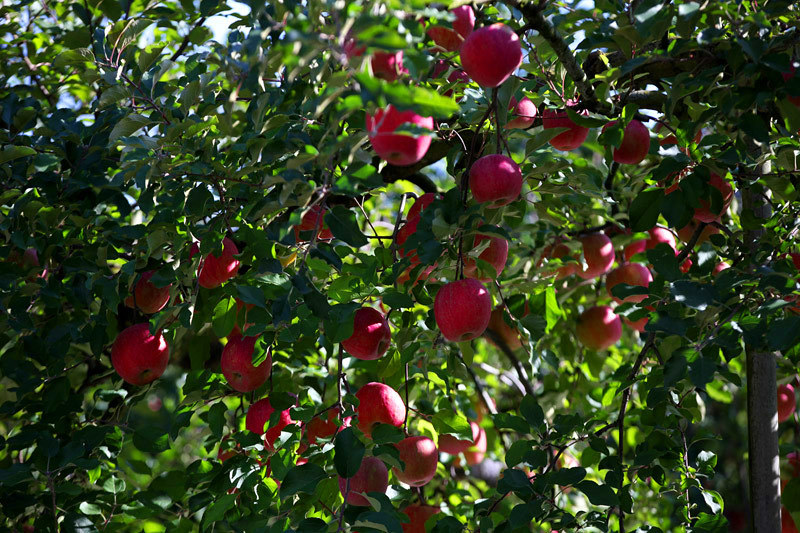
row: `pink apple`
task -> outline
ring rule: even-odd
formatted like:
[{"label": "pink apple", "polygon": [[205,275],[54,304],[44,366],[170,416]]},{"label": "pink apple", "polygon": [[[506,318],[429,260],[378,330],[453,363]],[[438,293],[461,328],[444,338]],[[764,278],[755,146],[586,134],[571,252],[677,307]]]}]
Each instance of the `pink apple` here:
[{"label": "pink apple", "polygon": [[501,23],[496,23],[476,30],[469,34],[461,48],[460,54],[463,68],[471,78],[484,87],[497,87],[507,80],[520,65],[523,57],[519,38],[512,29]]},{"label": "pink apple", "polygon": [[348,480],[339,476],[338,480],[339,486],[342,497],[347,493],[346,503],[358,506],[370,506],[369,502],[361,493],[376,492],[385,493],[388,487],[388,470],[385,464],[379,459],[375,457],[364,457],[360,467],[356,474],[351,478],[349,478],[349,493],[348,490]]},{"label": "pink apple", "polygon": [[[316,444],[318,438],[327,438],[332,437],[336,433],[339,426],[336,423],[336,419],[340,414],[339,408],[333,408],[328,410],[325,416],[317,416],[311,419],[305,426],[305,435],[310,445]],[[342,420],[345,426],[349,426],[349,420]]]},{"label": "pink apple", "polygon": [[452,24],[452,29],[446,26],[440,26],[438,25],[428,28],[427,33],[438,47],[450,52],[458,51],[467,36],[473,31],[475,23],[475,16],[472,7],[468,6],[461,6],[450,10],[456,17]]},{"label": "pink apple", "polygon": [[652,275],[648,268],[641,264],[637,263],[628,263],[613,270],[607,275],[606,282],[607,293],[619,304],[626,302],[638,303],[644,300],[648,296],[644,295],[631,295],[622,300],[612,295],[612,288],[622,283],[634,286],[648,287],[652,280]]},{"label": "pink apple", "polygon": [[791,418],[797,407],[797,400],[795,395],[795,391],[793,386],[789,384],[779,385],[777,393],[778,414],[779,424]]},{"label": "pink apple", "polygon": [[583,345],[590,349],[598,351],[603,350],[615,344],[621,337],[622,329],[620,319],[609,306],[594,306],[584,311],[579,317],[576,326],[576,330],[577,336]]},{"label": "pink apple", "polygon": [[726,262],[720,262],[715,265],[715,266],[712,273],[713,276],[716,276],[726,269],[730,268],[730,264],[729,266]]},{"label": "pink apple", "polygon": [[510,203],[519,198],[522,188],[523,180],[519,166],[509,157],[501,154],[491,154],[482,157],[475,162],[470,169],[469,176],[469,186],[476,201],[480,203],[488,203],[488,208],[497,208]]},{"label": "pink apple", "polygon": [[[692,219],[686,226],[678,230],[678,236],[686,245],[690,241],[699,224],[696,219]],[[714,226],[709,224],[702,230],[695,246],[697,246],[708,240],[711,235],[719,233],[720,230]]]},{"label": "pink apple", "polygon": [[231,335],[222,353],[221,360],[222,373],[232,388],[240,392],[249,392],[258,388],[266,382],[270,375],[272,362],[271,353],[268,352],[266,359],[257,366],[253,365],[252,358],[257,337],[242,337],[238,335]]},{"label": "pink apple", "polygon": [[282,430],[289,425],[294,423],[291,417],[289,409],[282,411],[276,424],[265,429],[265,425],[269,420],[274,410],[268,398],[264,398],[250,405],[246,415],[246,429],[254,433],[264,436],[267,449],[272,450],[275,442],[279,437]]},{"label": "pink apple", "polygon": [[238,273],[240,262],[233,257],[239,254],[239,250],[231,239],[227,237],[223,239],[223,249],[221,255],[218,256],[213,253],[209,253],[201,263],[199,267],[198,282],[201,287],[210,289],[218,287],[223,283],[232,278]]},{"label": "pink apple", "polygon": [[660,243],[664,243],[668,245],[674,250],[676,249],[676,242],[674,234],[666,228],[658,226],[649,230],[649,238],[632,242],[624,248],[623,253],[626,260],[630,261],[634,255],[641,253],[654,248]]},{"label": "pink apple", "polygon": [[509,105],[509,110],[513,112],[513,119],[511,116],[505,126],[506,129],[526,129],[533,125],[537,113],[537,109],[534,103],[528,97],[524,97],[518,102],[512,95]]},{"label": "pink apple", "polygon": [[483,461],[487,448],[488,443],[485,430],[480,426],[479,429],[478,435],[473,444],[470,448],[463,452],[468,465],[473,466],[478,464]]},{"label": "pink apple", "polygon": [[578,125],[571,120],[565,110],[560,110],[546,109],[542,115],[542,123],[544,129],[562,128],[570,128],[565,131],[561,132],[549,141],[551,145],[558,150],[567,151],[573,150],[581,146],[588,136],[589,128]]},{"label": "pink apple", "polygon": [[382,423],[400,427],[405,420],[406,410],[404,402],[396,391],[383,383],[371,382],[361,387],[356,394],[360,402],[357,409],[358,419],[358,427],[367,437],[371,437],[371,431],[375,424]]},{"label": "pink apple", "polygon": [[[650,142],[649,130],[640,121],[633,119],[627,125],[624,131],[621,144],[613,149],[612,157],[615,162],[623,164],[637,164],[644,160],[649,150]],[[603,127],[603,131],[617,122],[616,120],[607,124]]]},{"label": "pink apple", "polygon": [[448,283],[440,288],[435,298],[434,305],[434,312],[436,323],[445,339],[456,342],[461,342],[474,339],[483,334],[488,325],[492,308],[492,298],[482,283],[474,279],[468,278]]},{"label": "pink apple", "polygon": [[371,63],[373,74],[377,77],[389,81],[394,81],[402,75],[407,74],[408,70],[403,67],[403,51],[391,52],[387,52],[375,51],[372,57]]},{"label": "pink apple", "polygon": [[699,221],[708,223],[712,223],[720,220],[722,216],[728,208],[733,197],[733,190],[730,184],[717,174],[711,173],[709,184],[720,192],[723,200],[722,209],[720,213],[712,213],[710,203],[704,198],[699,198],[700,207],[695,209],[694,218]]},{"label": "pink apple", "polygon": [[461,440],[451,435],[445,434],[440,435],[438,441],[439,451],[453,455],[465,452],[475,445],[479,438],[481,431],[480,426],[474,421],[470,421],[470,425],[472,432],[472,440]]},{"label": "pink apple", "polygon": [[644,317],[638,320],[632,321],[627,319],[623,319],[625,324],[629,327],[641,333],[645,331],[644,329],[649,320],[649,317]]},{"label": "pink apple", "polygon": [[402,523],[401,525],[403,533],[426,533],[425,524],[430,517],[436,514],[440,513],[440,508],[431,506],[414,504],[408,506],[401,511],[409,517],[410,521],[409,523]]},{"label": "pink apple", "polygon": [[414,436],[406,438],[395,444],[399,454],[399,458],[405,465],[402,470],[395,467],[393,471],[398,480],[411,486],[418,487],[425,485],[435,476],[438,460],[438,451],[434,442],[430,438],[422,436]]},{"label": "pink apple", "polygon": [[295,242],[307,242],[308,239],[301,238],[301,232],[310,232],[313,237],[314,230],[318,230],[317,240],[329,240],[333,238],[333,234],[327,227],[324,222],[325,211],[321,205],[315,204],[302,216],[300,225],[294,226]]},{"label": "pink apple", "polygon": [[580,239],[583,246],[583,254],[587,269],[576,273],[583,279],[593,279],[605,273],[610,270],[615,260],[614,247],[609,237],[602,233],[595,233],[584,236]]},{"label": "pink apple", "polygon": [[390,105],[383,109],[377,110],[374,115],[367,113],[366,118],[366,126],[369,138],[376,153],[390,164],[398,166],[408,166],[418,162],[423,158],[431,143],[431,137],[427,135],[416,136],[402,133],[394,133],[397,129],[406,124],[432,130],[434,125],[433,117],[423,117],[410,110],[399,111]]},{"label": "pink apple", "polygon": [[421,215],[422,211],[428,207],[436,199],[437,195],[434,193],[425,193],[416,199],[413,205],[409,209],[407,216],[408,221],[409,220]]},{"label": "pink apple", "polygon": [[[474,237],[474,243],[473,247],[477,247],[483,241],[490,241],[489,246],[479,254],[478,258],[491,264],[496,272],[498,278],[504,269],[508,256],[509,242],[500,237],[493,237],[479,234]],[[464,276],[470,278],[475,278],[485,283],[491,282],[495,277],[483,278],[478,278],[478,272],[477,263],[472,257],[464,257]]]},{"label": "pink apple", "polygon": [[111,362],[114,368],[123,380],[133,385],[144,385],[153,381],[161,376],[167,367],[169,356],[169,347],[163,335],[160,331],[153,335],[149,332],[149,323],[141,323],[130,326],[118,334],[112,346],[111,355]]},{"label": "pink apple", "polygon": [[371,307],[362,307],[355,312],[353,334],[347,339],[342,342],[342,346],[346,352],[359,359],[366,360],[372,360],[380,358],[389,347],[391,336],[390,327],[384,315],[379,311]]},{"label": "pink apple", "polygon": [[148,314],[156,313],[165,307],[170,297],[170,292],[171,284],[160,288],[150,281],[155,272],[151,270],[143,273],[135,285],[134,290],[132,295],[125,299],[125,305],[129,307],[138,307],[143,313]]},{"label": "pink apple", "polygon": [[560,267],[555,271],[543,272],[543,276],[549,276],[556,275],[556,279],[561,279],[576,274],[579,270],[579,264],[567,261],[576,259],[570,255],[572,250],[565,244],[559,242],[546,246],[543,250],[541,258],[537,264],[537,267],[540,266],[542,259],[559,259],[566,263],[564,266]]}]

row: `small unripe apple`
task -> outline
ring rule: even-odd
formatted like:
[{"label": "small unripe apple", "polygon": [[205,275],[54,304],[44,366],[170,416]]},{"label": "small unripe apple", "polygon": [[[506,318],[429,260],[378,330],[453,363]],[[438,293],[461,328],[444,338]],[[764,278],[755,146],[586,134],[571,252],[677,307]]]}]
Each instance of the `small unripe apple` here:
[{"label": "small unripe apple", "polygon": [[136,305],[144,314],[152,314],[157,312],[164,308],[169,300],[171,284],[160,288],[150,281],[155,272],[151,270],[143,273],[135,285],[134,290],[132,295],[125,299],[125,305],[132,308]]},{"label": "small unripe apple", "polygon": [[609,306],[594,306],[584,311],[578,318],[576,326],[577,337],[587,348],[598,351],[603,350],[615,344],[621,337],[622,329],[620,319]]},{"label": "small unripe apple", "polygon": [[728,208],[733,198],[733,189],[729,183],[716,173],[711,173],[709,184],[720,192],[723,201],[720,213],[713,213],[709,202],[703,198],[699,198],[700,207],[695,209],[694,218],[699,221],[709,223],[719,221]]},{"label": "small unripe apple", "polygon": [[244,337],[237,335],[231,335],[222,353],[221,360],[222,373],[232,388],[240,392],[250,392],[264,384],[270,375],[272,361],[271,354],[268,350],[266,359],[257,366],[253,366],[252,359],[257,337]]},{"label": "small unripe apple", "polygon": [[500,22],[477,29],[470,33],[462,45],[460,53],[462,65],[467,74],[480,85],[484,87],[497,87],[507,80],[520,65],[523,57],[519,38],[512,29]]},{"label": "small unripe apple", "polygon": [[371,60],[371,65],[373,73],[376,77],[389,81],[394,81],[404,74],[408,74],[408,70],[403,66],[403,51],[391,52],[387,52],[375,51]]},{"label": "small unripe apple", "polygon": [[398,393],[390,387],[382,383],[372,382],[366,384],[359,389],[356,395],[360,402],[357,409],[358,419],[358,427],[367,437],[371,437],[371,431],[375,424],[382,423],[400,427],[405,420],[406,410],[405,404]]},{"label": "small unripe apple", "polygon": [[505,129],[526,129],[533,125],[537,113],[537,109],[534,103],[528,97],[523,97],[519,102],[512,96],[509,103],[509,111],[513,110],[513,117],[505,125]]},{"label": "small unripe apple", "polygon": [[268,398],[264,398],[250,405],[246,415],[246,429],[259,435],[264,435],[266,446],[269,450],[273,449],[274,443],[278,438],[282,430],[289,425],[294,423],[291,417],[289,409],[282,411],[276,424],[265,429],[265,425],[269,420],[274,410]]},{"label": "small unripe apple", "polygon": [[614,248],[611,239],[606,235],[602,233],[595,233],[584,236],[580,239],[583,247],[583,253],[586,264],[586,270],[576,272],[582,279],[593,279],[605,273],[611,269],[615,259]]},{"label": "small unripe apple", "polygon": [[[625,128],[620,146],[613,148],[612,157],[615,162],[623,164],[638,164],[646,157],[649,150],[650,142],[649,130],[639,121],[634,119],[629,122]],[[607,123],[603,128],[603,131],[615,124],[617,120]]]},{"label": "small unripe apple", "polygon": [[777,391],[777,402],[778,416],[779,424],[791,418],[797,407],[797,402],[794,387],[790,384],[779,385]]},{"label": "small unripe apple", "polygon": [[359,359],[366,360],[372,360],[380,358],[388,349],[391,338],[391,331],[387,320],[381,312],[371,307],[362,307],[355,312],[353,334],[347,339],[342,342],[342,346],[347,353]]},{"label": "small unripe apple", "polygon": [[385,493],[388,488],[388,470],[385,464],[379,459],[375,457],[364,457],[360,467],[356,474],[349,479],[349,493],[348,490],[348,480],[341,477],[337,478],[341,494],[346,497],[346,503],[358,506],[370,506],[369,501],[360,493],[376,492]]},{"label": "small unripe apple", "polygon": [[478,278],[478,272],[477,263],[472,257],[464,257],[464,276],[470,278],[475,278],[485,283],[490,283],[495,277],[499,277],[504,269],[508,256],[509,243],[504,238],[479,234],[474,237],[473,248],[479,246],[482,241],[490,240],[489,246],[479,254],[478,258],[491,264],[496,272],[496,276],[485,278]]},{"label": "small unripe apple", "polygon": [[423,158],[431,143],[431,135],[421,135],[417,136],[394,132],[405,124],[413,125],[433,131],[434,122],[432,117],[423,117],[410,110],[400,112],[390,105],[383,109],[377,110],[374,115],[367,113],[366,118],[366,129],[373,148],[378,155],[392,165],[401,166],[408,166],[418,162]]},{"label": "small unripe apple", "polygon": [[448,434],[439,435],[438,446],[439,451],[453,455],[465,452],[475,445],[479,438],[481,429],[477,422],[473,421],[470,421],[470,425],[472,432],[472,440],[462,440]]},{"label": "small unripe apple", "polygon": [[648,268],[641,264],[637,263],[628,263],[617,268],[608,273],[606,280],[606,287],[609,295],[619,304],[626,302],[638,303],[644,300],[648,296],[644,295],[630,295],[621,300],[612,294],[613,287],[622,283],[629,285],[647,287],[652,281],[652,275]]},{"label": "small unripe apple", "polygon": [[332,239],[333,235],[324,222],[325,211],[321,205],[315,204],[302,216],[300,225],[294,226],[295,242],[299,243],[308,241],[308,239],[301,238],[301,232],[310,232],[311,238],[313,238],[314,229],[318,230],[317,240],[323,241]]},{"label": "small unripe apple", "polygon": [[497,208],[515,201],[520,195],[522,188],[523,180],[519,166],[509,157],[501,154],[491,154],[482,157],[475,162],[470,169],[469,176],[469,186],[475,200],[480,203],[488,203],[488,208]]},{"label": "small unripe apple", "polygon": [[445,339],[455,342],[461,342],[474,339],[483,334],[487,326],[491,315],[492,301],[490,294],[482,283],[474,279],[468,278],[448,283],[440,288],[435,298],[434,305],[434,312],[436,323]]},{"label": "small unripe apple", "polygon": [[212,289],[218,287],[223,283],[234,277],[238,272],[240,262],[233,257],[239,254],[239,250],[231,239],[227,237],[223,239],[223,249],[220,257],[210,253],[204,258],[199,267],[198,282],[201,287]]},{"label": "small unripe apple", "polygon": [[560,110],[546,109],[542,115],[542,123],[544,129],[562,128],[570,128],[557,135],[549,141],[552,147],[562,151],[571,151],[581,146],[588,136],[589,128],[578,125],[571,120],[565,110]]},{"label": "small unripe apple", "polygon": [[163,335],[160,331],[154,335],[150,334],[148,322],[130,326],[118,334],[112,346],[111,361],[114,368],[123,380],[133,385],[144,385],[153,381],[161,376],[167,367],[169,356],[169,347]]},{"label": "small unripe apple", "polygon": [[393,468],[394,473],[398,480],[411,486],[418,487],[426,485],[435,475],[438,462],[438,451],[434,442],[430,438],[422,436],[414,436],[406,438],[395,444],[399,454],[399,458],[405,465],[403,469]]},{"label": "small unripe apple", "polygon": [[460,49],[462,44],[469,34],[473,31],[475,23],[475,16],[472,7],[468,6],[461,6],[450,10],[456,17],[452,24],[452,29],[446,26],[435,25],[427,29],[427,33],[438,47],[450,52],[454,52]]},{"label": "small unripe apple", "polygon": [[409,517],[410,521],[409,523],[402,523],[401,525],[403,533],[426,533],[425,524],[428,519],[432,516],[439,513],[440,509],[436,507],[424,505],[413,504],[408,506],[401,511]]}]

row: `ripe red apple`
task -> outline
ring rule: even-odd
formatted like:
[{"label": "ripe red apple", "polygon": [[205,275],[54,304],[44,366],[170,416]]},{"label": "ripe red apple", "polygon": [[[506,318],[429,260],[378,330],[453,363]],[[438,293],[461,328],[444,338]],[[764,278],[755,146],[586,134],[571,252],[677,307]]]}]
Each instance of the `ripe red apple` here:
[{"label": "ripe red apple", "polygon": [[632,321],[627,319],[623,319],[625,324],[629,327],[641,333],[645,331],[644,329],[649,320],[649,317],[644,317],[638,320]]},{"label": "ripe red apple", "polygon": [[408,70],[403,66],[403,50],[395,52],[386,52],[378,51],[374,52],[371,61],[371,65],[373,73],[376,77],[389,81],[394,81],[404,74],[408,74]]},{"label": "ripe red apple", "polygon": [[353,334],[347,339],[342,342],[342,346],[346,352],[359,359],[366,360],[372,360],[380,358],[388,349],[391,337],[390,327],[384,315],[379,311],[371,307],[362,307],[355,312]]},{"label": "ripe red apple", "polygon": [[712,273],[713,276],[716,276],[726,269],[731,268],[729,267],[731,266],[724,262],[720,262],[715,265],[715,266]]},{"label": "ripe red apple", "polygon": [[625,260],[630,261],[632,257],[638,254],[654,248],[660,243],[664,243],[669,245],[674,251],[676,248],[676,242],[675,237],[671,231],[666,228],[658,226],[649,230],[650,238],[632,242],[623,249],[623,253]]},{"label": "ripe red apple", "polygon": [[[333,408],[328,410],[324,418],[321,416],[313,417],[305,426],[305,435],[310,446],[316,444],[318,438],[328,438],[333,436],[337,431],[338,427],[335,421],[340,414],[339,408]],[[342,420],[345,426],[349,425],[346,420]]]},{"label": "ripe red apple", "polygon": [[447,434],[439,435],[438,446],[439,451],[453,455],[457,455],[465,452],[477,444],[482,430],[476,421],[470,421],[470,425],[472,432],[472,440],[462,440]]},{"label": "ripe red apple", "polygon": [[[544,129],[562,128],[570,128],[557,135],[549,141],[551,145],[558,150],[567,151],[573,150],[581,146],[588,136],[589,128],[578,125],[571,120],[565,110],[561,110],[545,109],[542,115],[542,123]],[[572,102],[567,102],[568,107]],[[587,114],[584,110],[583,114]]]},{"label": "ripe red apple", "polygon": [[619,304],[623,302],[629,302],[638,303],[644,300],[648,296],[644,295],[629,295],[622,300],[612,295],[612,291],[613,287],[621,283],[636,286],[648,287],[652,280],[652,275],[648,268],[641,264],[637,263],[628,263],[613,270],[607,275],[606,282],[607,293]]},{"label": "ripe red apple", "polygon": [[450,10],[456,17],[452,24],[452,29],[446,26],[435,25],[427,29],[427,33],[437,46],[449,52],[454,52],[459,50],[462,44],[469,34],[473,31],[475,23],[475,16],[471,6],[461,6]]},{"label": "ripe red apple", "polygon": [[239,335],[231,335],[222,353],[221,360],[222,373],[232,388],[240,392],[247,392],[255,390],[266,382],[270,375],[272,362],[271,353],[268,352],[266,359],[257,366],[253,366],[252,358],[257,337],[243,337]]},{"label": "ripe red apple", "polygon": [[468,465],[473,466],[478,464],[483,461],[487,448],[488,443],[485,430],[481,427],[479,427],[478,435],[473,444],[469,449],[463,452]]},{"label": "ripe red apple", "polygon": [[434,305],[434,312],[436,323],[445,339],[456,342],[471,340],[483,334],[488,325],[492,308],[492,298],[482,283],[474,279],[468,278],[448,283],[440,288],[435,298]]},{"label": "ripe red apple", "polygon": [[282,430],[287,426],[294,423],[291,417],[289,409],[282,411],[278,421],[275,425],[265,429],[265,425],[269,420],[274,410],[268,398],[264,398],[250,405],[246,415],[246,429],[254,433],[264,436],[267,449],[272,450],[274,443],[278,438]]},{"label": "ripe red apple", "polygon": [[615,344],[621,337],[622,329],[620,319],[609,306],[595,306],[586,310],[579,316],[576,326],[576,331],[578,339],[588,348],[598,351],[603,350]]},{"label": "ripe red apple", "polygon": [[469,176],[469,186],[476,201],[480,203],[489,203],[488,208],[497,208],[515,201],[521,193],[523,180],[519,166],[509,157],[501,154],[491,154],[482,157],[475,162],[470,169]]},{"label": "ripe red apple", "polygon": [[777,396],[778,415],[779,423],[781,423],[791,418],[797,407],[797,401],[794,388],[791,384],[778,385]]},{"label": "ripe red apple", "polygon": [[427,135],[414,136],[402,133],[393,133],[406,123],[433,131],[434,122],[432,117],[423,117],[410,110],[399,111],[390,105],[383,109],[377,110],[374,115],[367,113],[366,118],[366,127],[372,147],[379,156],[391,164],[398,166],[408,166],[418,162],[423,158],[431,143],[431,137]]},{"label": "ripe red apple", "polygon": [[524,97],[518,102],[512,95],[509,105],[509,110],[513,110],[513,117],[505,125],[505,129],[526,129],[533,125],[537,113],[537,109],[534,103],[528,97]]},{"label": "ripe red apple", "polygon": [[394,445],[398,450],[400,459],[405,465],[403,470],[393,468],[394,473],[398,480],[411,486],[418,487],[426,485],[435,475],[438,462],[438,451],[434,442],[430,438],[422,436],[414,436],[405,438]]},{"label": "ripe red apple", "polygon": [[520,65],[523,57],[519,38],[512,29],[500,22],[474,30],[462,44],[460,55],[463,68],[471,78],[484,87],[497,87],[507,80]]},{"label": "ripe red apple", "polygon": [[169,358],[169,347],[163,335],[160,331],[153,335],[149,332],[149,323],[141,323],[130,326],[118,334],[112,346],[111,357],[111,362],[114,368],[123,380],[133,385],[143,385],[151,382],[160,377],[166,369]]},{"label": "ripe red apple", "polygon": [[[686,245],[690,241],[699,223],[696,219],[692,219],[686,226],[678,230],[678,236]],[[720,230],[714,226],[709,224],[703,229],[696,243],[696,247],[708,240],[711,235],[719,233]]]},{"label": "ripe red apple", "polygon": [[407,221],[421,215],[422,211],[432,204],[432,203],[436,198],[437,195],[434,193],[425,193],[416,199],[415,201],[409,209],[407,216]]},{"label": "ripe red apple", "polygon": [[[512,350],[522,347],[522,342],[519,337],[519,333],[512,327],[506,323],[503,317],[504,310],[504,306],[498,306],[492,311],[487,329],[486,328],[485,335],[490,332]],[[487,340],[493,344],[492,338],[487,336]],[[527,303],[526,304],[526,315],[528,314]]]},{"label": "ripe red apple", "polygon": [[539,267],[543,259],[559,259],[567,263],[556,270],[543,272],[542,275],[546,277],[556,275],[556,279],[562,279],[577,273],[579,269],[579,265],[575,262],[566,262],[575,259],[569,255],[571,252],[570,248],[564,243],[557,242],[547,246],[543,250],[542,255],[536,266]]},{"label": "ripe red apple", "polygon": [[370,506],[369,501],[360,493],[376,492],[385,493],[388,487],[388,470],[385,464],[379,459],[375,457],[364,457],[361,466],[355,475],[349,479],[349,493],[347,489],[347,479],[339,477],[338,481],[341,494],[344,496],[347,494],[346,503],[359,506]]},{"label": "ripe red apple", "polygon": [[[633,119],[626,126],[620,146],[613,149],[612,157],[615,162],[623,164],[638,164],[646,157],[649,150],[650,142],[649,130],[640,121]],[[603,131],[617,122],[616,120],[610,122],[603,127]]]},{"label": "ripe red apple", "polygon": [[[509,242],[502,238],[479,234],[474,237],[473,248],[477,247],[483,241],[490,240],[489,246],[479,254],[478,258],[491,264],[496,272],[498,278],[504,269],[508,256]],[[490,283],[495,277],[482,278],[478,278],[478,272],[477,263],[472,257],[464,257],[464,276],[470,278],[475,278],[485,283]]]},{"label": "ripe red apple", "polygon": [[317,240],[329,240],[333,238],[333,234],[327,227],[324,222],[325,209],[319,204],[315,204],[302,216],[300,225],[294,226],[295,242],[300,243],[310,240],[301,238],[301,232],[309,232],[313,239],[313,233],[316,228],[318,232]]},{"label": "ripe red apple", "polygon": [[401,511],[408,516],[411,522],[407,523],[402,523],[401,525],[403,533],[426,533],[425,524],[428,519],[432,516],[439,513],[440,509],[437,507],[414,504],[407,507]]},{"label": "ripe red apple", "polygon": [[169,300],[171,284],[164,287],[158,288],[150,280],[156,272],[151,270],[143,273],[135,285],[133,293],[125,299],[125,305],[132,308],[136,305],[144,314],[152,314],[157,312],[164,308]]},{"label": "ripe red apple", "polygon": [[238,272],[240,262],[233,257],[240,253],[235,244],[231,239],[227,237],[223,239],[223,249],[220,256],[209,253],[201,263],[199,267],[198,282],[201,287],[212,289],[217,287],[226,281],[234,277]]},{"label": "ripe red apple", "polygon": [[593,279],[603,274],[611,269],[615,259],[614,248],[611,239],[603,233],[593,233],[580,238],[583,248],[583,254],[587,269],[576,273],[583,279]]},{"label": "ripe red apple", "polygon": [[357,409],[358,419],[358,427],[367,437],[371,437],[371,431],[376,423],[390,424],[396,427],[402,426],[405,420],[406,410],[404,402],[396,391],[383,383],[371,382],[361,387],[356,394],[360,402]]},{"label": "ripe red apple", "polygon": [[728,208],[733,197],[733,190],[730,184],[716,173],[711,173],[709,184],[720,192],[723,202],[721,213],[715,213],[711,212],[710,202],[703,198],[699,198],[700,207],[695,209],[694,218],[702,222],[713,223],[711,222],[719,221]]}]

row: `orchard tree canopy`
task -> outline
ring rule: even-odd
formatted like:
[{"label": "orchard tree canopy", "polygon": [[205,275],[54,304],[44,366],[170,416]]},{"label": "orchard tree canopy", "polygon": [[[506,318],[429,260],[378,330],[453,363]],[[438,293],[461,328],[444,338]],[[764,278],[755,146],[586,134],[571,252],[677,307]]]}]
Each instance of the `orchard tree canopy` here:
[{"label": "orchard tree canopy", "polygon": [[692,1],[676,0],[487,1],[369,0],[168,0],[3,0],[0,57],[0,529],[13,531],[216,532],[632,532],[796,531],[800,520],[800,428],[796,392],[800,336],[800,194],[799,5],[787,0]]}]

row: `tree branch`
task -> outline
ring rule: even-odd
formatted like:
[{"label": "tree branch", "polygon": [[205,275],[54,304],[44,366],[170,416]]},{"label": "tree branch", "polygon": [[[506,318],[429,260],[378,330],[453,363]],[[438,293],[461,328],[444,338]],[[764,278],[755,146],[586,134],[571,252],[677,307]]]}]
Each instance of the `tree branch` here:
[{"label": "tree branch", "polygon": [[170,57],[170,61],[176,61],[178,57],[180,57],[186,49],[188,47],[190,36],[193,30],[200,26],[205,22],[206,18],[207,17],[203,16],[196,22],[185,36],[176,52]]}]

